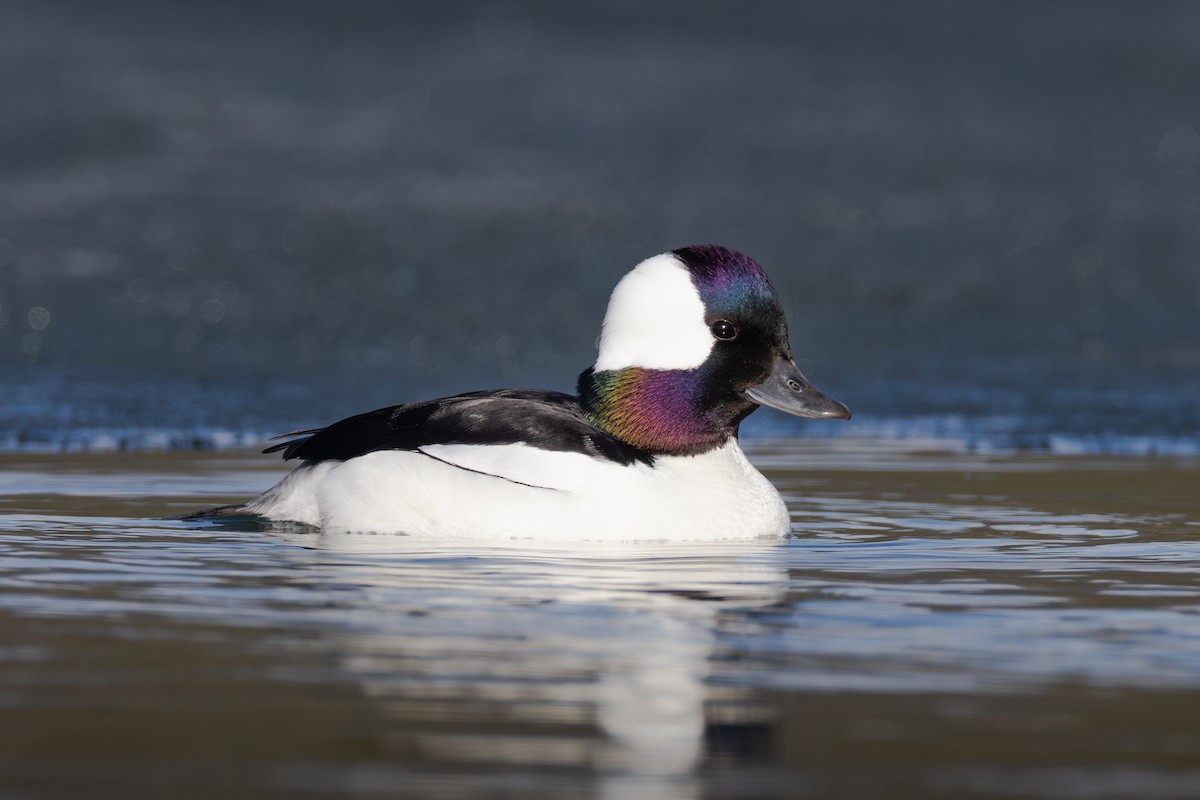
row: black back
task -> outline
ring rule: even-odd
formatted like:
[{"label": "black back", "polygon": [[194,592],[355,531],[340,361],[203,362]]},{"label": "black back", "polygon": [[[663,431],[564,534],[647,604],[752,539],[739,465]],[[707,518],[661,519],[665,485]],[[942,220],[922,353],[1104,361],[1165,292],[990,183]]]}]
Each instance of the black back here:
[{"label": "black back", "polygon": [[284,461],[296,458],[311,462],[343,461],[379,450],[415,450],[425,445],[446,444],[496,445],[520,443],[550,451],[575,452],[629,466],[635,462],[652,463],[652,455],[597,428],[585,418],[575,397],[564,393],[535,390],[496,390],[470,393],[447,398],[388,407],[350,417],[322,429],[292,433],[279,438],[302,436],[270,447],[264,453],[283,452]]}]

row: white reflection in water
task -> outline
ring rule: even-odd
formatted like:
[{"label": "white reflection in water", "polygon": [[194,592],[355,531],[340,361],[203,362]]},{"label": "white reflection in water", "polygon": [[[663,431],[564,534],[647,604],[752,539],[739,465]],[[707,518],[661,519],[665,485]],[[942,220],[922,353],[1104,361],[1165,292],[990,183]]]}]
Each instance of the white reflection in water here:
[{"label": "white reflection in water", "polygon": [[358,618],[355,635],[341,638],[346,669],[358,676],[364,691],[410,728],[411,742],[425,757],[436,761],[589,768],[600,776],[600,796],[615,798],[695,797],[699,792],[692,773],[704,752],[705,709],[718,614],[727,609],[768,605],[783,595],[787,573],[769,558],[773,543],[582,545],[577,548],[437,546],[405,537],[351,534],[301,534],[289,536],[290,542],[312,548],[313,558],[338,560],[338,581],[359,588],[380,611],[373,619]]}]

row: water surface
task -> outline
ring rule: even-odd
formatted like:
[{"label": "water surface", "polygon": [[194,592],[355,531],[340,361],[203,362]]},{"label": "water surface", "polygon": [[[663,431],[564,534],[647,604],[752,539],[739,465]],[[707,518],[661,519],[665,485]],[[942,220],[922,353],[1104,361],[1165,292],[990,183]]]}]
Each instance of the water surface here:
[{"label": "water surface", "polygon": [[161,519],[193,508],[241,499],[282,475],[278,462],[248,452],[0,455],[0,784],[14,796],[461,797],[1192,797],[1200,783],[1200,730],[1194,710],[1200,684],[1200,525],[1195,496],[1200,466],[1194,459],[975,454],[848,440],[751,442],[751,454],[787,497],[796,533],[790,541],[566,546],[507,541],[441,546],[390,536],[326,536],[307,530],[226,528]]},{"label": "water surface", "polygon": [[[70,2],[6,3],[0,34],[0,751],[0,797],[301,797],[1168,798],[1200,795],[1200,549],[1200,326],[1200,124],[1194,112],[1200,6],[1189,2],[1048,4],[852,1],[816,6],[671,3],[402,5],[369,2]],[[745,426],[756,459],[787,494],[796,537],[786,542],[543,548],[512,540],[442,548],[394,537],[325,537],[307,531],[191,526],[164,517],[248,497],[282,475],[280,462],[231,449],[384,405],[506,385],[566,389],[591,361],[608,291],[637,260],[702,240],[722,242],[758,257],[781,292],[799,362],[816,384],[855,409],[853,423],[817,425],[757,413]]]}]

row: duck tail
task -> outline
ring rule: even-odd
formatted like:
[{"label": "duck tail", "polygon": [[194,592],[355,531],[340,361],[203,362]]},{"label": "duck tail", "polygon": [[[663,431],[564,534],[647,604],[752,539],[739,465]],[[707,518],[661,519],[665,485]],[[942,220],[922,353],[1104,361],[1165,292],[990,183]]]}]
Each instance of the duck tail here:
[{"label": "duck tail", "polygon": [[191,522],[221,520],[232,517],[253,515],[246,508],[244,504],[222,506],[190,512],[169,519]]}]

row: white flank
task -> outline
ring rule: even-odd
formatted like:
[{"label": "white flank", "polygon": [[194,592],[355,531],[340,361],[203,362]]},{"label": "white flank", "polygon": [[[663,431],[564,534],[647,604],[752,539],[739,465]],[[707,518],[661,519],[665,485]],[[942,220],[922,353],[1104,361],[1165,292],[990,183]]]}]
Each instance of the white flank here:
[{"label": "white flank", "polygon": [[305,524],[319,526],[323,520],[317,502],[317,491],[330,471],[341,463],[329,461],[313,465],[305,464],[295,469],[276,485],[245,505],[244,510],[270,519],[297,522]]},{"label": "white flank", "polygon": [[734,440],[723,447],[700,456],[659,456],[652,467],[640,464],[626,467],[580,454],[544,451],[521,444],[488,446],[436,445],[417,451],[378,451],[343,462],[301,467],[245,508],[276,520],[292,520],[321,526],[325,531],[396,533],[439,538],[503,539],[526,538],[574,541],[682,540],[751,538],[786,535],[790,525],[787,511],[775,488],[751,466]]},{"label": "white flank", "polygon": [[603,324],[595,370],[602,371],[634,367],[654,369],[694,369],[704,363],[713,347],[713,337],[705,321],[705,307],[686,267],[674,254],[666,253],[645,260],[622,278],[613,291]]}]

